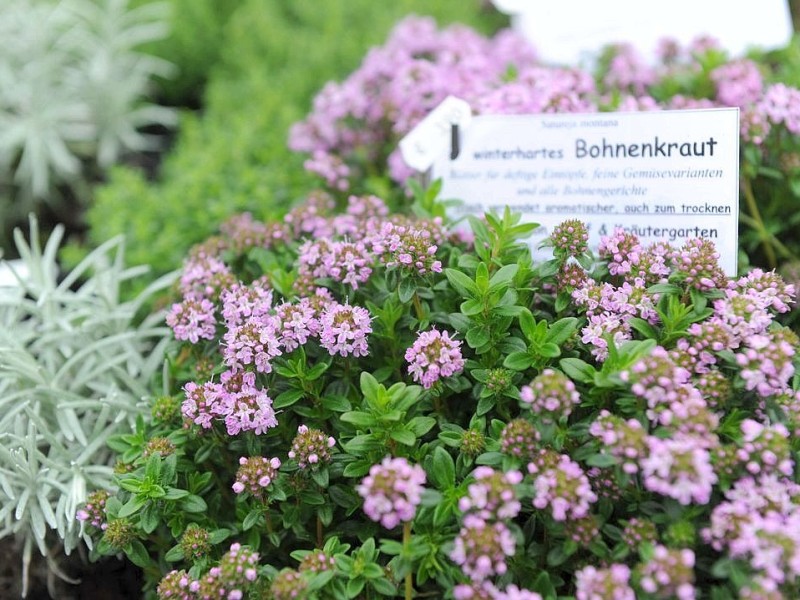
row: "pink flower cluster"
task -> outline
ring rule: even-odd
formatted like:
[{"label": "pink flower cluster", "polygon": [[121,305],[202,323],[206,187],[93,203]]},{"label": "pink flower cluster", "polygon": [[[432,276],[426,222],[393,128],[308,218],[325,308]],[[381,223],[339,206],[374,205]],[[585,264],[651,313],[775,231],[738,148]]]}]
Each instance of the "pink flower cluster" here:
[{"label": "pink flower cluster", "polygon": [[636,600],[636,595],[630,585],[630,570],[625,564],[613,564],[609,567],[599,569],[593,566],[584,567],[575,573],[576,600],[596,600],[600,599],[611,600]]},{"label": "pink flower cluster", "polygon": [[453,548],[449,556],[463,571],[472,581],[482,581],[492,576],[504,574],[508,569],[506,559],[516,553],[516,541],[507,526],[502,521],[490,522],[475,514],[467,514],[463,520],[463,524],[454,542]]},{"label": "pink flower cluster", "polygon": [[195,600],[210,599],[241,600],[245,597],[246,589],[256,579],[259,554],[249,548],[235,542],[222,557],[218,565],[213,567],[198,579],[193,579],[185,570],[173,570],[166,574],[159,583],[156,592],[159,600]]},{"label": "pink flower cluster", "polygon": [[277,458],[267,458],[258,456],[256,457],[240,457],[235,483],[231,487],[236,494],[241,494],[247,492],[254,497],[263,500],[266,496],[267,489],[274,481],[282,462]]},{"label": "pink flower cluster", "polygon": [[800,578],[800,487],[797,483],[773,473],[757,478],[747,477],[739,480],[725,494],[725,500],[713,509],[709,527],[702,531],[703,539],[718,551],[726,551],[731,557],[746,560],[757,575],[757,581],[766,589],[774,589],[786,582],[797,583]]},{"label": "pink flower cluster", "polygon": [[536,461],[529,463],[528,470],[534,477],[534,495],[533,506],[541,510],[549,507],[553,519],[557,521],[565,521],[569,519],[579,519],[588,515],[592,504],[597,501],[597,496],[592,489],[588,479],[582,468],[568,456],[563,454],[558,456],[557,462],[551,466],[540,465]]},{"label": "pink flower cluster", "polygon": [[472,513],[484,520],[500,520],[513,519],[520,511],[521,505],[517,498],[514,487],[522,482],[523,474],[515,470],[506,471],[505,473],[496,471],[490,467],[482,466],[476,468],[473,474],[476,481],[468,486],[468,494],[460,499],[458,505],[460,510],[465,513]]},{"label": "pink flower cluster", "polygon": [[419,332],[414,343],[405,353],[405,358],[409,365],[408,370],[415,382],[420,383],[426,388],[430,388],[440,379],[458,374],[463,370],[465,363],[461,353],[461,342],[451,338],[449,332],[433,329],[426,331]]},{"label": "pink flower cluster", "polygon": [[296,460],[300,469],[313,468],[317,466],[327,464],[331,459],[331,455],[330,451],[337,442],[332,436],[326,436],[321,430],[308,428],[306,425],[300,425],[288,453],[289,458]]},{"label": "pink flower cluster", "polygon": [[259,435],[278,425],[271,399],[264,389],[256,387],[254,372],[235,373],[227,370],[221,377],[221,383],[208,382],[199,386],[196,382],[188,382],[184,387],[185,397],[181,408],[183,416],[189,421],[206,429],[210,429],[215,421],[224,421],[228,435],[237,435],[244,431],[252,431]]},{"label": "pink flower cluster", "polygon": [[412,465],[404,458],[386,457],[381,463],[372,466],[369,473],[355,489],[364,500],[363,510],[372,521],[380,522],[386,529],[392,529],[400,523],[412,521],[419,505],[426,480],[425,471],[418,465]]},{"label": "pink flower cluster", "polygon": [[639,584],[644,591],[660,598],[669,598],[673,597],[677,600],[693,600],[697,597],[694,585],[694,574],[695,556],[693,551],[689,549],[669,549],[662,545],[655,545],[652,558],[638,566]]},{"label": "pink flower cluster", "polygon": [[571,294],[577,306],[585,308],[588,323],[581,331],[581,341],[591,346],[591,352],[598,361],[604,361],[608,355],[608,337],[616,348],[632,337],[630,322],[632,318],[637,317],[652,322],[658,321],[654,303],[656,299],[647,292],[644,279],[636,278],[632,284],[626,281],[619,286],[615,286],[609,283],[599,284],[589,278]]},{"label": "pink flower cluster", "polygon": [[520,398],[533,413],[541,417],[546,421],[557,421],[570,415],[574,406],[580,404],[580,396],[573,382],[561,372],[548,368],[542,371],[529,385],[523,386],[520,390]]}]

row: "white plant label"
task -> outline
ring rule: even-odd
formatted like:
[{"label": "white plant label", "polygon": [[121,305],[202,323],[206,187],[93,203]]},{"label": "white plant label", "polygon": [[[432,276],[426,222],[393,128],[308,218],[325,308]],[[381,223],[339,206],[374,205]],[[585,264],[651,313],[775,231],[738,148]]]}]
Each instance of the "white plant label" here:
[{"label": "white plant label", "polygon": [[399,146],[405,163],[412,168],[421,172],[427,171],[445,148],[449,147],[451,140],[451,131],[452,125],[458,125],[460,129],[468,126],[472,117],[471,108],[467,102],[454,96],[448,96],[399,142]]},{"label": "white plant label", "polygon": [[595,56],[603,45],[619,42],[629,42],[646,55],[651,55],[659,39],[667,36],[685,44],[702,35],[710,35],[736,57],[753,47],[772,49],[784,46],[790,42],[793,31],[791,16],[787,0],[673,0],[667,2],[651,2],[639,0],[561,0],[557,2],[541,0],[493,0],[499,10],[513,15],[513,26],[526,36],[537,50],[541,59],[548,62],[573,64],[588,56]]},{"label": "white plant label", "polygon": [[453,209],[453,216],[480,215],[488,211],[502,212],[505,206],[522,214],[525,221],[540,223],[530,241],[537,257],[542,258],[548,255],[536,249],[555,226],[569,218],[581,219],[589,226],[591,246],[596,249],[601,236],[611,234],[618,226],[638,236],[643,244],[666,240],[677,247],[690,238],[700,237],[712,240],[720,254],[720,265],[728,275],[736,275],[738,245],[739,171],[739,114],[736,108],[616,113],[476,116],[461,137],[459,154],[454,160],[444,151],[433,165],[432,177],[443,179],[441,197],[461,199],[463,203]]}]

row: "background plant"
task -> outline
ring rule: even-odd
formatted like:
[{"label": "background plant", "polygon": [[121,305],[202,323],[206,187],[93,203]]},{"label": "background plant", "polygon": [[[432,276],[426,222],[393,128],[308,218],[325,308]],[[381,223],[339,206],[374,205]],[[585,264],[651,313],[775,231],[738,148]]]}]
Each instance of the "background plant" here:
[{"label": "background plant", "polygon": [[14,236],[23,262],[18,285],[0,288],[0,494],[0,537],[15,535],[23,538],[22,575],[27,580],[32,551],[38,548],[54,573],[65,576],[58,567],[60,553],[73,551],[80,540],[80,523],[75,519],[77,509],[87,500],[87,490],[109,487],[112,477],[113,454],[106,445],[111,435],[129,429],[143,410],[140,402],[150,391],[149,382],[162,367],[166,330],[158,313],[142,318],[141,309],[146,299],[170,285],[169,276],[152,283],[138,299],[121,301],[121,286],[128,280],[142,276],[146,269],[125,267],[122,239],[111,240],[91,253],[70,273],[61,273],[55,258],[64,230],[56,227],[43,249],[40,245],[38,223],[32,218],[28,243],[18,229]]},{"label": "background plant", "polygon": [[4,238],[26,213],[46,207],[56,215],[56,221],[80,225],[80,213],[91,196],[87,184],[126,153],[157,149],[158,138],[141,130],[146,127],[175,125],[174,112],[146,102],[153,76],[169,74],[169,63],[138,51],[142,45],[167,35],[165,4],[149,3],[130,9],[126,0],[70,0],[63,2],[22,0],[0,2],[0,31],[5,42],[0,58],[0,196],[0,221]]},{"label": "background plant", "polygon": [[[248,0],[236,8],[212,46],[220,49],[220,59],[211,70],[208,85],[202,96],[203,115],[185,115],[174,148],[164,159],[155,182],[137,168],[122,167],[112,170],[108,184],[97,191],[96,202],[88,213],[88,248],[123,232],[127,237],[130,260],[135,264],[149,264],[161,273],[179,267],[188,248],[211,235],[225,218],[246,209],[261,219],[284,214],[291,205],[318,185],[301,171],[302,157],[285,152],[289,125],[302,118],[321,81],[343,77],[356,67],[371,45],[379,43],[399,17],[415,12],[430,14],[443,23],[462,21],[482,31],[491,31],[505,23],[503,16],[477,2],[436,4],[407,0],[382,5],[364,0],[338,0],[322,4],[308,0],[289,3]],[[183,64],[165,51],[164,56]]]},{"label": "background plant", "polygon": [[309,116],[292,127],[288,145],[306,157],[305,166],[333,189],[362,193],[376,190],[375,180],[388,177],[403,184],[413,173],[403,162],[397,144],[402,137],[449,94],[463,97],[477,114],[662,110],[737,105],[741,110],[742,263],[772,268],[798,259],[800,252],[793,216],[800,197],[797,138],[800,92],[795,88],[797,40],[781,52],[732,58],[710,38],[699,39],[684,48],[666,38],[659,44],[657,64],[653,64],[624,43],[598,50],[598,60],[591,70],[574,65],[546,65],[537,60],[533,46],[505,29],[488,38],[471,29],[455,26],[438,29],[432,21],[411,16],[398,24],[382,45],[374,48],[345,80],[327,82],[314,99]]},{"label": "background plant", "polygon": [[375,196],[353,196],[337,210],[334,197],[315,193],[282,220],[263,223],[245,214],[222,224],[221,233],[190,251],[168,319],[177,339],[170,354],[168,393],[151,404],[152,422],[109,441],[125,465],[115,479],[118,490],[92,518],[98,554],[123,553],[146,570],[148,596],[224,594],[284,597],[341,598],[431,595],[460,598],[576,598],[614,588],[629,597],[757,597],[761,590],[777,589],[788,598],[796,595],[800,578],[796,563],[798,393],[796,377],[797,336],[780,323],[793,304],[794,289],[773,273],[756,270],[734,281],[724,277],[711,244],[697,239],[677,249],[665,244],[646,246],[621,230],[606,239],[596,255],[588,252],[583,224],[573,222],[552,238],[553,260],[533,262],[525,238],[534,227],[510,212],[470,219],[471,234],[447,228],[434,191],[420,191],[412,214],[394,214]]}]

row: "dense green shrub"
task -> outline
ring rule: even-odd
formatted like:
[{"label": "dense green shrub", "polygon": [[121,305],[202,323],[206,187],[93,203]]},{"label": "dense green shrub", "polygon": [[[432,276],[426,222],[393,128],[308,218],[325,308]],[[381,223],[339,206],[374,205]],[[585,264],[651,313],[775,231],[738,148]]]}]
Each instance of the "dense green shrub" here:
[{"label": "dense green shrub", "polygon": [[124,231],[128,237],[130,259],[137,263],[149,263],[162,272],[178,265],[188,247],[208,236],[222,217],[247,209],[262,217],[284,211],[291,201],[309,190],[311,183],[300,167],[303,158],[286,153],[288,126],[308,112],[311,97],[325,80],[339,78],[357,66],[370,46],[384,39],[391,26],[403,15],[413,12],[432,14],[443,23],[459,19],[485,30],[498,26],[498,13],[485,12],[478,3],[429,4],[418,0],[403,0],[389,4],[360,0],[340,0],[322,3],[309,0],[289,3],[249,0],[234,13],[226,27],[220,64],[215,67],[205,98],[205,115],[185,118],[177,145],[165,161],[157,183],[147,183],[143,175],[126,167],[112,172],[109,184],[98,191],[94,207],[88,212],[91,245]]},{"label": "dense green shrub", "polygon": [[[175,72],[170,78],[158,78],[158,96],[161,101],[170,105],[185,106],[196,106],[200,101],[211,68],[218,61],[223,42],[223,33],[225,25],[231,15],[241,4],[241,0],[169,0],[169,16],[170,34],[165,38],[147,45],[147,51],[168,61],[175,65]],[[133,4],[137,6],[153,0],[134,0]]]}]

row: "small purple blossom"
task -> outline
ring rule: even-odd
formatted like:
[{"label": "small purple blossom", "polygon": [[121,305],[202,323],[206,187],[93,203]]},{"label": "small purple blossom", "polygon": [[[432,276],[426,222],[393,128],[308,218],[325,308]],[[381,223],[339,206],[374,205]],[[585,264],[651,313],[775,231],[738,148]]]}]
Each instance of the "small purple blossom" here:
[{"label": "small purple blossom", "polygon": [[452,376],[459,373],[463,370],[465,362],[461,354],[461,342],[451,338],[449,332],[434,329],[427,331],[419,332],[413,345],[406,350],[405,358],[409,365],[408,369],[414,381],[421,384],[426,388],[430,388],[442,378]]},{"label": "small purple blossom", "polygon": [[506,559],[514,555],[516,551],[516,541],[506,525],[501,522],[490,523],[473,514],[469,514],[464,517],[462,528],[454,541],[454,546],[449,556],[455,563],[461,567],[462,571],[474,581],[482,581],[495,575],[502,575],[508,570]]},{"label": "small purple blossom", "polygon": [[662,439],[651,436],[648,439],[648,455],[640,461],[643,484],[646,489],[673,498],[683,505],[696,504],[707,504],[710,500],[712,489],[718,479],[711,464],[711,456],[703,441],[691,436],[681,436],[670,439]]},{"label": "small purple blossom", "polygon": [[591,565],[583,568],[575,573],[576,600],[636,600],[636,595],[630,585],[630,570],[625,564],[613,564],[609,567],[599,569]]},{"label": "small purple blossom", "polygon": [[515,470],[503,472],[498,472],[490,467],[482,466],[476,468],[473,474],[476,481],[468,486],[468,494],[459,500],[459,510],[465,513],[470,512],[486,521],[512,519],[517,516],[521,508],[521,504],[517,499],[514,487],[522,482],[523,474]]},{"label": "small purple blossom", "polygon": [[368,355],[367,336],[372,332],[371,319],[368,311],[362,307],[332,302],[325,307],[320,317],[320,344],[332,355],[361,357]]},{"label": "small purple blossom", "polygon": [[274,481],[282,462],[277,458],[269,458],[257,456],[255,457],[240,457],[239,462],[239,467],[236,474],[236,478],[232,488],[236,494],[241,494],[247,492],[255,498],[262,499],[266,497],[267,489]]},{"label": "small purple blossom", "polygon": [[289,458],[296,460],[300,469],[313,468],[326,464],[331,461],[331,455],[330,451],[337,441],[332,436],[328,436],[318,429],[313,429],[309,428],[305,425],[298,426],[297,434],[292,442],[291,448],[288,453]]},{"label": "small purple blossom", "polygon": [[392,529],[400,523],[413,520],[423,492],[426,479],[425,471],[418,465],[412,465],[404,458],[386,457],[381,463],[371,466],[369,474],[357,487],[357,491],[364,500],[363,510],[371,520],[379,522],[387,529]]},{"label": "small purple blossom", "polygon": [[196,344],[202,339],[213,340],[216,334],[215,306],[211,301],[205,298],[185,298],[182,302],[173,304],[171,309],[166,318],[167,325],[172,328],[176,339]]},{"label": "small purple blossom", "polygon": [[559,455],[556,464],[549,467],[540,466],[536,461],[528,464],[528,470],[534,477],[534,507],[541,510],[549,507],[554,521],[564,521],[568,519],[579,519],[588,515],[592,504],[597,501],[597,496],[592,489],[588,479],[582,468],[567,455]]},{"label": "small purple blossom", "polygon": [[530,384],[521,388],[520,393],[520,398],[533,413],[542,417],[547,421],[557,421],[570,415],[574,406],[580,403],[580,396],[573,382],[561,372],[548,368],[542,371]]}]

